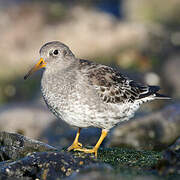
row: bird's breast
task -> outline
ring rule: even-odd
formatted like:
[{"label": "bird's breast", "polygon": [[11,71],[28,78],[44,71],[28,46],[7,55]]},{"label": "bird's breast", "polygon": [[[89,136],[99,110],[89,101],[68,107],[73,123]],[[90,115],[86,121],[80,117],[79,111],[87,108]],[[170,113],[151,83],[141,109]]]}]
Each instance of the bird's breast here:
[{"label": "bird's breast", "polygon": [[44,99],[48,106],[49,106],[53,109],[58,110],[58,109],[62,111],[66,109],[69,103],[70,96],[73,92],[75,90],[74,87],[74,80],[71,78],[67,76],[66,77],[61,73],[51,74],[53,73],[46,73],[46,71],[43,75],[41,82],[41,88]]}]

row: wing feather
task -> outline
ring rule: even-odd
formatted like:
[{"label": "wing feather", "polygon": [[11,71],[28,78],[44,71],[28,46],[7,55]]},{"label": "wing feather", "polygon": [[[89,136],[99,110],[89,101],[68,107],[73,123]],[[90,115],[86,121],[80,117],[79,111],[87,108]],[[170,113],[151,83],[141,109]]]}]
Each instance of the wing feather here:
[{"label": "wing feather", "polygon": [[150,86],[141,84],[134,81],[125,76],[116,70],[108,66],[103,65],[94,63],[89,61],[80,59],[79,61],[80,63],[80,68],[82,72],[84,72],[89,82],[96,90],[98,94],[104,102],[109,103],[133,102],[136,100],[149,96],[156,93],[159,89],[159,87],[157,86]]}]

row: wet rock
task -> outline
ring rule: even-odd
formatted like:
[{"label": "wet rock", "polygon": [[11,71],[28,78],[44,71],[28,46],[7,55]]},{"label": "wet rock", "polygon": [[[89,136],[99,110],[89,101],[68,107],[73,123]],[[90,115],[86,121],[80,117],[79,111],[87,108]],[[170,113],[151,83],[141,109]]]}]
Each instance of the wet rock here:
[{"label": "wet rock", "polygon": [[164,151],[163,155],[163,159],[159,161],[158,166],[157,164],[157,168],[160,174],[166,175],[171,174],[179,174],[180,176],[180,138],[178,138],[176,142],[166,150]]},{"label": "wet rock", "polygon": [[41,142],[27,138],[24,136],[17,134],[14,133],[0,132],[0,161],[15,160],[23,157],[31,153],[36,152],[54,151],[57,150],[57,149],[51,146]]},{"label": "wet rock", "polygon": [[92,163],[97,163],[93,155],[92,157],[88,154],[80,155],[77,153],[73,154],[62,151],[58,152],[56,148],[41,142],[30,139],[18,134],[4,132],[0,132],[0,171],[1,177],[5,176],[10,177],[29,177],[33,179],[35,178],[44,179],[53,179],[57,177],[62,177],[71,175],[74,171],[78,172],[82,168],[83,168]]},{"label": "wet rock", "polygon": [[92,163],[96,163],[94,162],[96,161],[86,156],[85,158],[81,157],[77,157],[70,154],[71,153],[55,152],[42,152],[40,153],[34,153],[21,159],[4,166],[0,166],[0,173],[3,175],[13,177],[30,177],[33,179],[37,179],[35,178],[42,179],[53,179],[60,178],[68,176],[70,176],[74,171],[79,172],[80,169]]},{"label": "wet rock", "polygon": [[169,147],[170,150],[175,151],[179,151],[180,149],[180,137],[178,137],[175,143]]},{"label": "wet rock", "polygon": [[163,109],[163,110],[141,117],[135,119],[119,126],[112,130],[112,133],[110,137],[111,141],[109,142],[109,146],[117,146],[115,147],[121,146],[132,147],[138,149],[162,150],[163,149],[174,142],[180,135],[180,104],[176,103],[168,106]]},{"label": "wet rock", "polygon": [[21,135],[4,132],[0,132],[0,155],[1,159],[0,166],[0,178],[3,179],[20,179],[57,179],[61,178],[72,179],[96,179],[100,178],[107,179],[128,179],[128,177],[138,178],[142,178],[147,176],[155,179],[159,176],[155,168],[157,164],[162,158],[162,153],[158,152],[150,151],[146,151],[121,148],[100,148],[98,151],[98,158],[96,159],[94,155],[86,154],[79,152],[67,152],[63,150],[60,151],[53,147],[43,143],[33,140],[27,138]]}]

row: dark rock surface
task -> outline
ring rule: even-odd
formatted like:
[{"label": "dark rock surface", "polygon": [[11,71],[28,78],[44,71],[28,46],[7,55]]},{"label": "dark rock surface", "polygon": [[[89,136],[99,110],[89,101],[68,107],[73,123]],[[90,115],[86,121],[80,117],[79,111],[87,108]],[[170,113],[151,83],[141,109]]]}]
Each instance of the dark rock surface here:
[{"label": "dark rock surface", "polygon": [[1,159],[0,168],[0,173],[2,177],[29,177],[33,179],[37,178],[42,179],[55,179],[58,177],[62,177],[71,175],[74,171],[78,172],[82,168],[88,165],[93,163],[97,163],[95,159],[88,155],[84,155],[80,157],[63,151],[59,151],[55,148],[44,143],[37,141],[29,139],[21,135],[12,133],[0,132],[0,155]]},{"label": "dark rock surface", "polygon": [[29,153],[36,152],[54,151],[57,150],[57,149],[51,146],[41,142],[27,138],[21,135],[12,133],[0,132],[0,161],[15,160],[23,157],[29,154]]},{"label": "dark rock surface", "polygon": [[30,177],[34,179],[36,178],[41,179],[52,179],[61,178],[66,176],[70,176],[74,171],[78,172],[80,169],[90,164],[94,163],[96,162],[92,159],[87,157],[86,158],[82,157],[77,157],[72,155],[68,153],[58,152],[43,152],[39,153],[34,153],[21,159],[16,161],[16,162],[9,163],[8,165],[2,166],[1,167],[0,173],[5,176],[16,177]]},{"label": "dark rock surface", "polygon": [[175,143],[166,150],[163,153],[163,159],[159,161],[157,168],[160,174],[166,175],[171,174],[179,174],[180,176],[180,136]]},{"label": "dark rock surface", "polygon": [[115,128],[112,132],[111,137],[110,135],[111,140],[109,144],[109,146],[114,147],[121,147],[123,146],[128,147],[132,147],[138,149],[160,150],[162,150],[168,147],[168,145],[173,143],[180,135],[180,103],[175,103],[177,104],[173,104],[166,107],[162,110],[142,117],[137,118],[134,120],[128,122]]},{"label": "dark rock surface", "polygon": [[[179,148],[176,154],[175,166],[173,163],[175,159],[166,155],[167,152],[161,153],[162,152],[136,150],[124,148],[100,148],[98,152],[98,156],[97,160],[93,155],[86,154],[79,152],[68,152],[64,149],[58,150],[58,149],[41,142],[30,139],[18,134],[4,132],[0,132],[0,179],[44,179],[61,179],[63,178],[72,180],[73,179],[89,179],[93,180],[100,179],[123,179],[127,180],[132,178],[137,179],[151,179],[149,180],[163,179],[162,172],[160,164],[165,161],[169,163],[169,166],[164,166],[168,168],[173,167],[174,171],[170,173],[167,173],[167,180],[169,175],[173,175],[173,179],[176,180],[180,178],[179,169],[179,154],[180,156]],[[168,149],[175,147],[175,149],[180,146],[176,144]]]}]

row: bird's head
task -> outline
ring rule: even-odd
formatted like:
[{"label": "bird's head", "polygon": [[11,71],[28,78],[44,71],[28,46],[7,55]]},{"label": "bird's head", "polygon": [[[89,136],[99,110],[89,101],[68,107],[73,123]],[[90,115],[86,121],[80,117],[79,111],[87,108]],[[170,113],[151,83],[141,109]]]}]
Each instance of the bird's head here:
[{"label": "bird's head", "polygon": [[72,63],[71,62],[74,58],[71,57],[75,57],[69,48],[69,47],[62,43],[58,41],[53,41],[47,43],[42,46],[39,52],[40,54],[40,59],[36,65],[24,76],[25,81],[31,74],[32,74],[42,68],[47,68],[51,67],[54,68],[58,66],[59,68],[59,64],[63,69],[63,65],[65,68],[66,64]]}]

